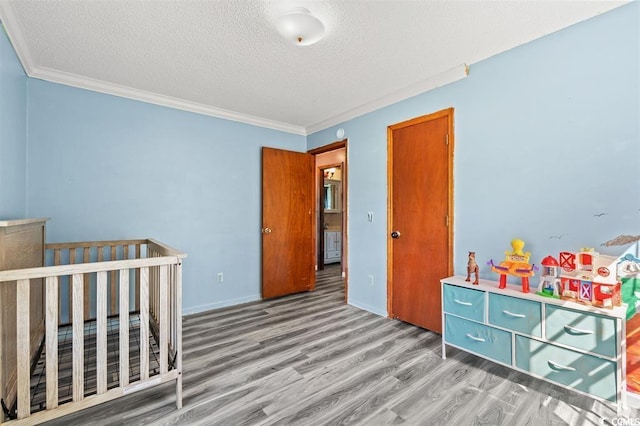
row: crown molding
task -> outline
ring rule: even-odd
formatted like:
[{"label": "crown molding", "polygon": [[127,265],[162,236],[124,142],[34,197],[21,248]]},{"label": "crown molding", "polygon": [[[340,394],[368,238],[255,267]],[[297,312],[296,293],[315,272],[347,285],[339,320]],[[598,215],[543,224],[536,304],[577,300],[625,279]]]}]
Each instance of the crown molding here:
[{"label": "crown molding", "polygon": [[299,135],[306,135],[305,128],[282,122],[271,120],[214,107],[173,97],[158,94],[112,83],[60,71],[44,67],[38,67],[32,70],[30,77],[79,88],[144,102],[186,111],[243,123]]},{"label": "crown molding", "polygon": [[299,135],[306,136],[398,102],[464,78],[469,74],[469,67],[465,64],[458,66],[357,107],[344,112],[307,127],[303,127],[219,108],[112,83],[35,65],[30,51],[18,24],[19,20],[9,2],[0,0],[0,20],[28,77],[40,79],[47,81],[153,104],[257,126]]},{"label": "crown molding", "polygon": [[409,98],[445,85],[462,79],[468,76],[469,72],[469,67],[465,64],[463,64],[411,85],[362,105],[317,123],[306,128],[306,134],[309,135],[363,115]]},{"label": "crown molding", "polygon": [[107,94],[167,107],[224,119],[295,134],[306,136],[306,132],[304,127],[236,112],[146,91],[135,89],[121,85],[35,65],[32,56],[19,25],[19,20],[10,3],[4,0],[0,0],[0,20],[4,26],[7,34],[28,77]]},{"label": "crown molding", "polygon": [[33,69],[33,60],[24,38],[23,34],[18,24],[19,20],[10,3],[4,0],[0,0],[0,20],[11,43],[26,74],[30,76]]}]

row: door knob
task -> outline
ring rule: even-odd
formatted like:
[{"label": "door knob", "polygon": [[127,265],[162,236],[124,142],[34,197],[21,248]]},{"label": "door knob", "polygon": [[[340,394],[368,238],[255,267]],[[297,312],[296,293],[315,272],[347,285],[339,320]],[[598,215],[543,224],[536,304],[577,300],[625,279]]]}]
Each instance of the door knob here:
[{"label": "door knob", "polygon": [[391,233],[391,237],[395,239],[398,239],[400,236],[401,235],[399,231],[394,231]]},{"label": "door knob", "polygon": [[268,228],[263,228],[262,231],[262,233],[267,234],[271,233],[272,231],[271,229],[267,227]]}]

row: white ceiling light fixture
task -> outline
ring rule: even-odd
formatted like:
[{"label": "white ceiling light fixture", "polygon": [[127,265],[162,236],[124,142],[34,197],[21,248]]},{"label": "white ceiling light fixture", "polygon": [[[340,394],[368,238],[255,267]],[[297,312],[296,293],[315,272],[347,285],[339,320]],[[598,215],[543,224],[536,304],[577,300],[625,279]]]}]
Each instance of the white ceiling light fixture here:
[{"label": "white ceiling light fixture", "polygon": [[321,39],[324,34],[324,24],[307,9],[302,7],[297,7],[290,12],[278,18],[276,22],[276,29],[284,38],[300,46],[307,46],[315,43]]}]

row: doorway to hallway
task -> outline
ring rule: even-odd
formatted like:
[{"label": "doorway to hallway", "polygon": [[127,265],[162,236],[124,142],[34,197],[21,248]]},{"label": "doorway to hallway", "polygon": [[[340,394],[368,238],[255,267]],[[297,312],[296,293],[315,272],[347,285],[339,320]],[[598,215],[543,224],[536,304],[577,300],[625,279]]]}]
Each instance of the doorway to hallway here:
[{"label": "doorway to hallway", "polygon": [[347,211],[348,201],[347,139],[309,151],[315,158],[316,199],[315,230],[316,241],[315,246],[316,270],[321,271],[330,265],[339,268],[340,274],[344,279],[344,299],[346,304],[348,291],[348,237],[347,233],[348,221]]}]

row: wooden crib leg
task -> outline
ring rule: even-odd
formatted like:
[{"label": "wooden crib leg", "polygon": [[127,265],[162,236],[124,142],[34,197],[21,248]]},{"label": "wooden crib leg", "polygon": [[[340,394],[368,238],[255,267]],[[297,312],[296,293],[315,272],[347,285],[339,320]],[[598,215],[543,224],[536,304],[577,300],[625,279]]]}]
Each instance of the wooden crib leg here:
[{"label": "wooden crib leg", "polygon": [[180,371],[176,380],[176,405],[177,409],[181,409],[182,407],[182,374]]}]

